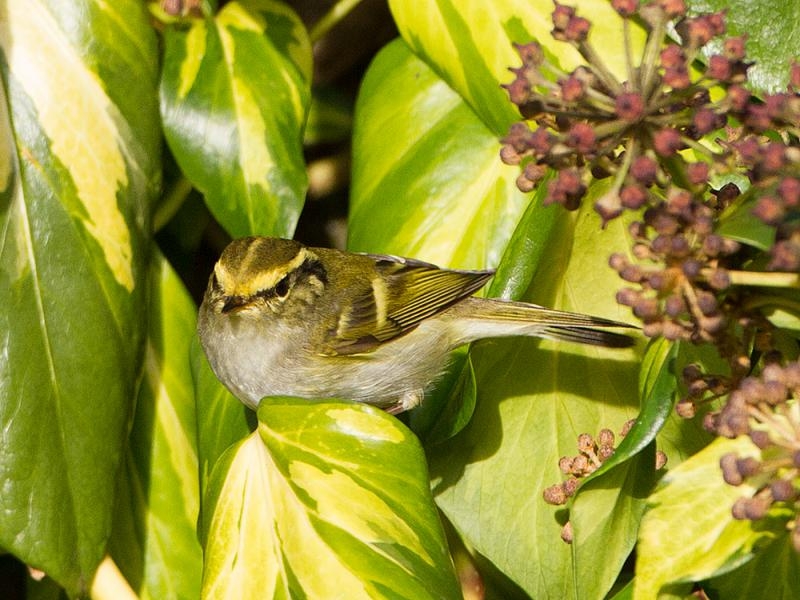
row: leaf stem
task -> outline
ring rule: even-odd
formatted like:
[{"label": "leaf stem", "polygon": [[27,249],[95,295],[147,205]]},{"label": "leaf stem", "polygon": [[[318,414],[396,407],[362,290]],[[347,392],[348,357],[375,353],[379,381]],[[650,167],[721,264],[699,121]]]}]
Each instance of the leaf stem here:
[{"label": "leaf stem", "polygon": [[181,176],[174,184],[165,196],[163,201],[156,209],[153,219],[153,232],[158,232],[173,218],[183,204],[186,199],[193,188],[191,182],[185,177]]},{"label": "leaf stem", "polygon": [[743,304],[742,308],[746,311],[758,310],[764,307],[776,307],[784,309],[796,315],[800,315],[800,302],[789,298],[783,295],[759,295],[750,298]]},{"label": "leaf stem", "polygon": [[628,19],[623,19],[623,37],[625,53],[627,77],[629,82],[633,82],[635,78],[636,74],[633,61],[633,56],[630,32],[630,24]]},{"label": "leaf stem", "polygon": [[579,52],[587,62],[587,66],[615,96],[622,92],[622,86],[597,53],[587,40],[576,45]]},{"label": "leaf stem", "polygon": [[359,4],[362,0],[338,0],[331,8],[313,27],[309,33],[310,40],[313,45],[326,34]]},{"label": "leaf stem", "polygon": [[657,71],[659,64],[658,58],[663,41],[666,27],[666,20],[662,17],[658,17],[649,37],[640,66],[640,92],[647,103],[651,98],[651,94],[658,88],[655,84]]},{"label": "leaf stem", "polygon": [[[761,287],[796,288],[800,288],[800,277],[797,273],[779,272],[743,271],[727,270],[732,285],[745,285]],[[709,268],[702,271],[703,277],[708,278],[714,270]]]}]

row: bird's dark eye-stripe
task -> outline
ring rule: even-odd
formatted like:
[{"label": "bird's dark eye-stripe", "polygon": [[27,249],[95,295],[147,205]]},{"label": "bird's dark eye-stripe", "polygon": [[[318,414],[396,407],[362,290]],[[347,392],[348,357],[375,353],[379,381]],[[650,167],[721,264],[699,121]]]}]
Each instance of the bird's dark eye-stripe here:
[{"label": "bird's dark eye-stripe", "polygon": [[274,290],[277,296],[284,298],[288,295],[290,288],[290,283],[288,275],[283,278],[275,285]]}]

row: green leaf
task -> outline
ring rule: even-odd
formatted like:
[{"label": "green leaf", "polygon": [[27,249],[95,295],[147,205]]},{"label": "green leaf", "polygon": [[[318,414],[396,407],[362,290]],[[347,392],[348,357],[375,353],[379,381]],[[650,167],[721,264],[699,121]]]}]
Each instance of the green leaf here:
[{"label": "green leaf", "polygon": [[[691,600],[697,596],[693,592],[693,585],[689,583],[687,584],[677,584],[671,587],[667,590],[662,590],[658,597],[658,600]],[[612,596],[607,600],[632,600],[634,596],[635,578],[632,578],[625,586]]]},{"label": "green leaf", "polygon": [[[511,42],[523,43],[538,40],[553,53],[552,57],[564,70],[571,70],[584,61],[569,44],[555,42],[551,39],[553,0],[501,0],[488,3],[482,0],[441,0],[427,5],[425,10],[419,10],[419,3],[412,0],[390,0],[389,4],[401,35],[414,53],[434,70],[458,93],[490,131],[497,137],[505,135],[510,124],[520,118],[500,84],[512,80],[507,68],[520,66],[520,60]],[[607,0],[580,0],[569,4],[576,6],[580,15],[590,18],[593,23],[590,41],[603,50],[603,56],[612,71],[621,76],[625,71],[620,19]],[[643,36],[637,31],[633,33],[634,43],[640,43]]]},{"label": "green leaf", "polygon": [[[706,413],[720,408],[720,402],[706,402],[698,405],[696,417],[689,419],[679,416],[675,410],[671,411],[658,435],[658,446],[668,457],[667,468],[672,469],[708,445],[715,437],[703,427],[703,418]],[[699,366],[704,373],[713,373],[725,376],[730,374],[730,366],[727,361],[721,358],[715,346],[708,344],[699,345],[683,342],[676,342],[674,356],[670,363],[670,370],[672,374],[673,395],[675,399],[686,396],[687,390],[681,374],[687,365],[692,364]]]},{"label": "green leaf", "polygon": [[164,35],[165,49],[161,88],[161,109],[167,142],[183,172],[204,195],[211,212],[233,237],[251,234],[291,236],[303,203],[307,182],[302,146],[302,134],[310,97],[310,43],[300,20],[285,4],[271,0],[243,0],[227,3],[214,18],[193,21],[188,28],[177,25],[168,27]]},{"label": "green leaf", "polygon": [[166,599],[195,598],[199,596],[202,573],[202,551],[197,538],[196,528],[199,510],[199,492],[194,393],[189,365],[189,351],[196,321],[196,308],[170,265],[157,253],[151,266],[151,289],[149,334],[145,357],[145,375],[139,393],[123,479],[125,490],[120,496],[110,548],[112,555],[140,598]]},{"label": "green leaf", "polygon": [[642,406],[634,424],[628,433],[618,444],[614,454],[605,461],[602,466],[582,480],[580,490],[584,490],[588,483],[639,453],[652,442],[665,423],[672,411],[674,394],[676,383],[673,371],[673,363],[679,346],[661,338],[649,344],[642,361],[639,384]]},{"label": "green leaf", "polygon": [[[529,200],[514,186],[518,171],[499,162],[499,141],[452,90],[422,62],[414,57],[401,39],[383,48],[367,72],[357,103],[353,146],[354,160],[348,240],[351,249],[405,255],[448,266],[475,269],[496,265],[521,213],[525,210]],[[459,430],[471,414],[470,381],[459,380],[467,396],[450,392],[447,384],[458,380],[453,376],[446,376],[438,390],[429,393],[419,415],[412,417],[412,426],[428,443],[443,439]],[[446,415],[439,424],[432,425],[439,414]],[[461,366],[454,364],[449,374],[457,373]]]},{"label": "green leaf", "polygon": [[[775,327],[789,331],[797,337],[800,332],[800,303],[794,298],[786,296],[792,296],[791,292],[782,294],[778,292],[773,296],[767,298],[761,311],[764,315]],[[788,356],[796,355],[796,351],[791,351]]]},{"label": "green leaf", "polygon": [[795,549],[788,535],[781,535],[757,553],[751,561],[728,573],[704,583],[703,587],[720,598],[746,598],[750,600],[792,600],[800,597],[800,579],[796,576],[800,571],[800,555]]},{"label": "green leaf", "polygon": [[[422,405],[410,414],[409,423],[413,431],[428,445],[437,444],[450,438],[466,426],[473,414],[476,401],[475,374],[468,352],[463,349],[455,354],[448,372],[441,378],[432,394],[428,395]],[[561,213],[558,207],[543,209],[542,203],[545,187],[540,186],[518,224],[504,253],[496,275],[489,287],[488,296],[518,299],[530,285],[537,269],[544,258],[548,240]]]},{"label": "green leaf", "polygon": [[[454,353],[453,361],[447,372],[437,384],[436,389],[426,397],[425,402],[410,414],[409,423],[413,431],[428,445],[437,444],[450,438],[466,426],[473,414],[476,402],[475,373],[466,348]],[[543,210],[544,186],[540,186],[512,235],[488,292],[488,296],[518,299],[530,285],[541,260],[545,258],[547,241],[554,230],[554,226],[560,214],[558,206]]]},{"label": "green leaf", "polygon": [[701,580],[730,571],[750,559],[756,545],[762,544],[775,536],[776,532],[747,521],[734,520],[730,510],[736,498],[753,495],[755,489],[746,483],[739,486],[731,486],[723,480],[719,460],[725,453],[734,452],[741,456],[759,456],[759,451],[746,436],[734,439],[718,438],[705,448],[669,472],[663,479],[659,488],[648,500],[649,507],[641,523],[637,553],[636,580],[634,598],[654,598],[662,587],[669,584]]},{"label": "green leaf", "polygon": [[609,600],[632,600],[633,594],[633,581],[631,580],[613,594],[609,596]]},{"label": "green leaf", "polygon": [[[638,361],[633,350],[612,350],[545,341],[518,339],[475,343],[471,353],[477,380],[477,407],[471,423],[459,435],[437,448],[430,458],[438,504],[469,543],[533,597],[573,597],[577,595],[573,573],[584,580],[580,597],[601,597],[610,588],[629,548],[628,531],[611,531],[603,537],[588,536],[579,556],[592,556],[591,561],[573,562],[572,550],[558,538],[563,521],[562,510],[545,504],[541,497],[543,489],[562,480],[558,465],[559,456],[577,454],[577,436],[585,431],[595,434],[605,426],[618,431],[626,421],[635,417],[639,402],[636,386]],[[557,221],[535,280],[523,297],[545,305],[620,319],[626,317],[612,296],[618,277],[607,265],[608,255],[626,241],[625,224],[614,222],[602,231],[589,201],[577,215],[563,214]],[[621,479],[613,477],[605,494],[596,494],[590,506],[595,519],[612,520],[631,511],[622,500],[631,493],[635,470],[620,469]],[[600,554],[611,566],[598,577],[595,562]]]},{"label": "green leaf", "polygon": [[156,88],[156,42],[142,2],[127,0],[113,3],[4,2],[0,31],[2,86],[0,102],[0,233],[0,481],[0,545],[56,580],[73,596],[85,593],[104,551],[110,530],[115,484],[141,369],[146,316],[149,205],[158,178],[159,140]]},{"label": "green leaf", "polygon": [[474,411],[476,395],[474,370],[466,347],[454,351],[452,360],[445,373],[437,383],[436,389],[427,395],[424,402],[408,414],[408,424],[412,431],[418,436],[425,446],[431,446],[451,438],[467,425]]},{"label": "green leaf", "polygon": [[[642,362],[640,373],[640,390],[642,405],[635,423],[626,436],[619,442],[613,455],[599,468],[583,480],[570,506],[570,520],[573,530],[573,546],[576,565],[590,565],[598,548],[606,543],[605,556],[627,557],[636,542],[638,525],[646,505],[646,499],[656,482],[654,440],[671,412],[675,381],[671,368],[678,346],[663,339],[649,345]],[[600,577],[612,582],[622,565],[617,561],[604,560],[596,565],[592,580]],[[578,574],[574,583],[577,597],[588,597],[584,588],[586,580]],[[605,502],[614,506],[606,518],[598,519],[596,506]],[[612,551],[609,544],[616,544]]]},{"label": "green leaf", "polygon": [[[575,598],[603,597],[615,580],[636,542],[638,525],[645,508],[646,500],[656,481],[654,445],[650,444],[634,456],[612,469],[606,469],[603,474],[581,484],[579,492],[570,505],[569,516],[573,532],[572,551],[575,568],[572,582]],[[598,560],[598,553],[602,551],[603,560]],[[601,513],[597,507],[603,507]]]},{"label": "green leaf", "polygon": [[[572,47],[550,40],[552,2],[438,2],[421,11],[416,3],[397,1],[389,2],[406,45],[394,41],[377,56],[365,78],[356,108],[350,243],[355,250],[385,251],[464,268],[495,266],[504,257],[492,291],[553,306],[621,318],[628,317],[614,302],[613,291],[619,280],[606,264],[608,254],[629,242],[623,227],[615,224],[604,234],[589,207],[576,220],[557,208],[534,205],[515,186],[518,169],[500,164],[498,139],[519,116],[498,84],[512,79],[506,69],[521,62],[510,43],[540,39],[555,62],[568,69],[581,62]],[[521,340],[476,344],[470,353],[475,369],[476,411],[468,428],[430,452],[439,503],[467,542],[534,597],[570,595],[573,572],[594,572],[594,564],[573,564],[569,548],[561,544],[555,510],[541,502],[541,489],[559,480],[558,456],[574,452],[578,433],[619,426],[636,413],[636,364],[634,354]],[[596,20],[592,40],[604,48],[621,49],[620,20],[605,0],[579,2],[579,10]],[[612,585],[617,573],[590,581],[589,597],[600,596]],[[626,543],[612,545],[609,562],[621,566],[629,532],[613,532]],[[596,512],[615,511],[615,495],[630,493],[628,488],[605,496]],[[624,72],[624,52],[609,52],[616,73]],[[586,549],[586,556],[606,551],[596,538]],[[526,210],[533,212],[522,226],[516,227]],[[507,252],[507,241],[516,229],[519,233]],[[634,44],[641,43],[641,31],[635,31]],[[595,291],[610,290],[606,297]]]},{"label": "green leaf", "polygon": [[[747,59],[756,63],[748,70],[749,83],[756,89],[772,93],[784,91],[788,80],[790,62],[800,56],[800,40],[796,33],[800,28],[800,6],[795,2],[786,2],[782,0],[762,0],[755,2],[748,0],[691,0],[687,3],[693,13],[725,11],[728,36],[746,35]],[[711,53],[721,52],[721,39],[711,46]]]},{"label": "green leaf", "polygon": [[354,161],[349,228],[349,247],[354,250],[402,254],[444,265],[475,269],[498,263],[507,239],[529,201],[514,185],[519,169],[503,165],[499,159],[500,145],[495,135],[482,124],[468,106],[429,68],[412,55],[403,40],[396,40],[383,49],[373,62],[363,82],[357,105],[353,145]]},{"label": "green leaf", "polygon": [[215,469],[209,491],[213,498],[214,512],[204,524],[207,536],[203,598],[330,597],[332,589],[341,598],[461,598],[440,521],[431,497],[423,453],[415,437],[397,419],[369,406],[326,401],[318,402],[288,398],[264,400],[259,409],[259,430],[229,452]]},{"label": "green leaf", "polygon": [[556,225],[563,216],[562,208],[554,206],[547,209],[543,203],[546,196],[547,180],[544,180],[537,188],[527,209],[521,218],[506,248],[494,279],[490,285],[489,296],[518,300],[531,285],[539,268],[547,259],[547,251],[552,236],[557,229]]},{"label": "green leaf", "polygon": [[768,251],[775,242],[775,228],[768,225],[756,217],[753,212],[757,201],[756,190],[751,188],[738,198],[735,204],[726,210],[717,229],[717,233],[743,243],[747,244],[764,251]]}]

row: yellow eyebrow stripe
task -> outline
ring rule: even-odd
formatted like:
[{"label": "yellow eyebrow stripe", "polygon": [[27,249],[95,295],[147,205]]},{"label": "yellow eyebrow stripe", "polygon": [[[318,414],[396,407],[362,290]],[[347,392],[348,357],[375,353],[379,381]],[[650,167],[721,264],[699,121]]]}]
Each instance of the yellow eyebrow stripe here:
[{"label": "yellow eyebrow stripe", "polygon": [[288,262],[269,269],[259,268],[260,254],[263,250],[262,245],[266,242],[264,238],[256,238],[249,246],[239,262],[229,267],[219,261],[215,267],[217,279],[226,295],[245,297],[250,297],[263,290],[271,289],[284,277],[289,273],[298,269],[306,260],[316,258],[314,254],[305,248],[300,248],[296,255]]}]

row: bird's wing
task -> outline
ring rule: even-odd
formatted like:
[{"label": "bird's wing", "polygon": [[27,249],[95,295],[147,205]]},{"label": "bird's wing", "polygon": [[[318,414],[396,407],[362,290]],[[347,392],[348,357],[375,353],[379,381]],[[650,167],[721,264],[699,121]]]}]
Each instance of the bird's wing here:
[{"label": "bird's wing", "polygon": [[383,343],[409,332],[425,319],[433,316],[474,293],[493,275],[493,271],[470,271],[443,269],[425,262],[384,255],[367,255],[375,264],[375,275],[370,284],[352,295],[346,306],[343,306],[337,326],[329,332],[326,354],[354,354],[371,352]]}]

